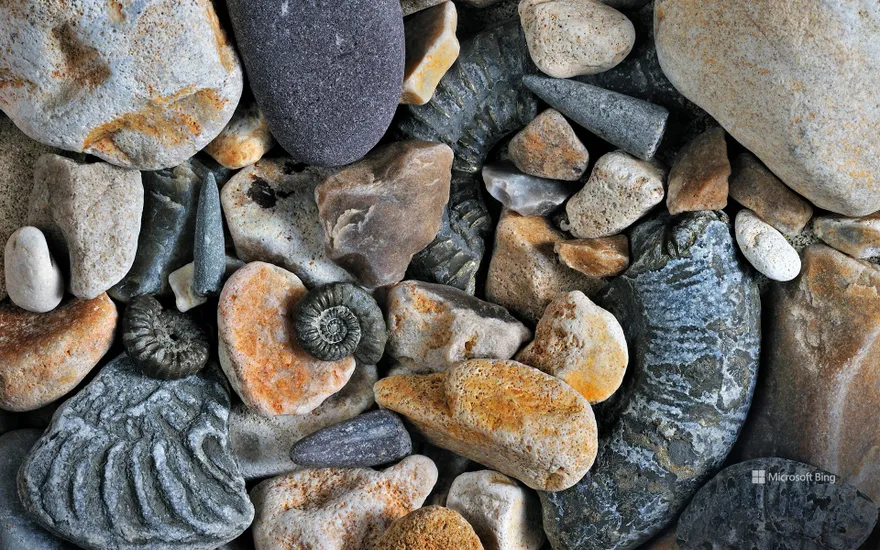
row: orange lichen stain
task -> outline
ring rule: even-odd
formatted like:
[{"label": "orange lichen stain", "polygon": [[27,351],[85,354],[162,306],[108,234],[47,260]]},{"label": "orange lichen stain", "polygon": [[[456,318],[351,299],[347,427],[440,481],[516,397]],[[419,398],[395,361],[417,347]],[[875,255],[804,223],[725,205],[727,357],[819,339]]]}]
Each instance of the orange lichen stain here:
[{"label": "orange lichen stain", "polygon": [[233,50],[228,41],[225,32],[222,28],[211,0],[200,0],[201,5],[205,11],[208,23],[211,27],[215,42],[215,46],[217,51],[220,62],[226,71],[232,73],[238,68],[238,62]]},{"label": "orange lichen stain", "polygon": [[442,305],[435,301],[429,299],[420,293],[414,293],[412,301],[414,307],[418,312],[426,314],[435,314],[443,312],[444,309]]},{"label": "orange lichen stain", "polygon": [[66,22],[61,25],[52,29],[51,34],[63,58],[63,64],[51,73],[57,78],[66,80],[84,88],[93,89],[110,79],[111,73],[110,68],[102,58],[97,49],[83,42],[76,33],[75,29],[70,23]]},{"label": "orange lichen stain", "polygon": [[115,23],[121,23],[126,19],[122,3],[118,0],[108,0],[108,6],[110,14],[110,20]]}]

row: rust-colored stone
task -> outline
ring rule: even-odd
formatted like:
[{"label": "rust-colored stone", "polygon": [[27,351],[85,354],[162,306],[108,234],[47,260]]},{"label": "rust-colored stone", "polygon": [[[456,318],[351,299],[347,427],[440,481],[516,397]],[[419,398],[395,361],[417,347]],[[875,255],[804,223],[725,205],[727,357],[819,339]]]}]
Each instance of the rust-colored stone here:
[{"label": "rust-colored stone", "polygon": [[669,173],[668,188],[666,202],[668,210],[672,215],[705,210],[721,210],[727,206],[728,188],[728,179],[731,173],[731,166],[728,158],[724,129],[714,127],[697,137],[680,150]]},{"label": "rust-colored stone", "polygon": [[615,235],[615,236],[592,239],[586,239],[556,242],[553,247],[559,258],[565,265],[590,277],[612,277],[623,273],[629,266],[629,242],[626,235]]},{"label": "rust-colored stone", "polygon": [[568,181],[576,181],[584,174],[588,166],[589,154],[564,116],[554,109],[547,109],[539,115],[512,139],[509,145],[509,156],[518,169],[533,176]]},{"label": "rust-colored stone", "polygon": [[448,508],[434,505],[416,510],[392,523],[375,545],[375,550],[483,550],[483,546],[473,528],[461,514]]}]

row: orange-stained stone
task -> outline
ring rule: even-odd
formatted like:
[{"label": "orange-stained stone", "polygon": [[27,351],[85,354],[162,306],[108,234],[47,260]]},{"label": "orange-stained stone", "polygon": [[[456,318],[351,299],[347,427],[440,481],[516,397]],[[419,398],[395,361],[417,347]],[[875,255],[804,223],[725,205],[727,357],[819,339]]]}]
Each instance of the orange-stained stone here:
[{"label": "orange-stained stone", "polygon": [[264,262],[253,262],[239,269],[226,283],[220,297],[218,313],[219,351],[220,362],[230,382],[247,406],[256,412],[266,416],[304,414],[314,410],[327,398],[341,389],[348,381],[354,371],[355,361],[352,356],[336,362],[319,361],[302,350],[296,338],[292,318],[296,304],[306,295],[306,289],[297,276],[281,268]]},{"label": "orange-stained stone", "polygon": [[463,362],[440,374],[392,376],[381,380],[374,387],[377,404],[406,416],[426,438],[436,445],[452,451],[518,479],[534,490],[559,491],[572,486],[586,474],[595,459],[598,444],[596,422],[589,402],[565,383],[538,370],[514,361],[476,359]]},{"label": "orange-stained stone", "polygon": [[666,200],[667,208],[672,215],[688,212],[708,210],[721,210],[727,206],[728,188],[728,179],[731,173],[731,167],[728,157],[724,130],[720,128],[713,128],[700,135],[682,148],[679,152],[669,173],[668,188]]},{"label": "orange-stained stone", "polygon": [[7,302],[0,304],[0,408],[12,411],[30,411],[48,404],[67,394],[90,372],[113,343],[118,315],[113,301],[104,293],[91,300],[72,299],[62,304],[51,312],[42,314],[25,311]]},{"label": "orange-stained stone", "polygon": [[547,109],[533,120],[511,140],[508,148],[511,161],[524,173],[539,177],[568,181],[575,181],[581,178],[588,167],[589,157],[588,151],[564,116],[554,109]]},{"label": "orange-stained stone", "polygon": [[271,134],[266,120],[254,102],[247,104],[240,104],[232,118],[223,131],[203,150],[224,167],[235,170],[253,164],[258,161],[274,146],[275,142]]},{"label": "orange-stained stone", "polygon": [[418,509],[395,521],[385,532],[375,545],[375,550],[483,550],[483,545],[473,528],[461,514],[448,508],[434,505]]},{"label": "orange-stained stone", "polygon": [[457,12],[454,4],[448,1],[420,12],[405,22],[405,35],[406,63],[401,104],[425,105],[430,100],[439,82],[458,58],[460,46],[456,36],[457,20]]},{"label": "orange-stained stone", "polygon": [[554,250],[563,264],[588,276],[595,277],[608,277],[620,275],[629,267],[629,242],[626,235],[615,235],[615,236],[592,239],[586,239],[555,242]]}]

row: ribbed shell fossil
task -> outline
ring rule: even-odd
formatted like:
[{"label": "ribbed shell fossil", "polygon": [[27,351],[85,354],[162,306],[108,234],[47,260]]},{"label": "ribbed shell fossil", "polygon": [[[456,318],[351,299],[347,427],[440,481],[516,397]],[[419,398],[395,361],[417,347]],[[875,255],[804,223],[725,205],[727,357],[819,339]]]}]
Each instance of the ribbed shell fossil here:
[{"label": "ribbed shell fossil", "polygon": [[335,283],[313,289],[298,305],[294,320],[297,339],[307,353],[323,361],[336,361],[352,355],[363,364],[375,364],[382,357],[387,337],[386,327],[382,311],[371,295],[363,289],[347,283]]},{"label": "ribbed shell fossil", "polygon": [[208,335],[204,328],[187,315],[165,310],[157,300],[150,296],[140,296],[130,302],[125,312],[123,324],[123,344],[126,351],[135,364],[149,377],[168,380],[185,378],[201,370],[207,363],[209,356]]}]

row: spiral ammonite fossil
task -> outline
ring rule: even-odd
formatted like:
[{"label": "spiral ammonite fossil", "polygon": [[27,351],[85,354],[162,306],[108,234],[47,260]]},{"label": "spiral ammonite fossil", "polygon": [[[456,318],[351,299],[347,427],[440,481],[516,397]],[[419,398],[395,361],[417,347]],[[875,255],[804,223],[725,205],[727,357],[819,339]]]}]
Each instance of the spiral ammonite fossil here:
[{"label": "spiral ammonite fossil", "polygon": [[167,310],[152,296],[139,296],[128,303],[123,322],[123,345],[128,355],[140,368],[144,374],[153,378],[169,380],[185,378],[200,371],[207,363],[209,356],[209,347],[207,330],[187,315]]},{"label": "spiral ammonite fossil", "polygon": [[382,357],[387,339],[386,326],[382,312],[375,300],[367,291],[348,283],[334,283],[314,289],[300,302],[295,313],[294,324],[298,341],[305,351],[316,358],[325,361],[336,361],[352,355],[363,364],[375,364]]}]

